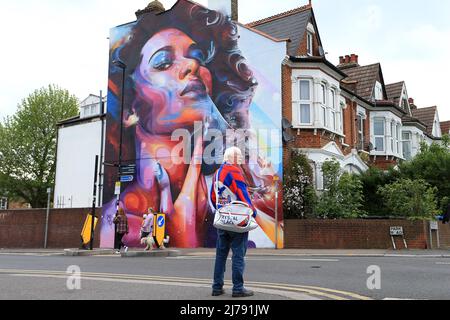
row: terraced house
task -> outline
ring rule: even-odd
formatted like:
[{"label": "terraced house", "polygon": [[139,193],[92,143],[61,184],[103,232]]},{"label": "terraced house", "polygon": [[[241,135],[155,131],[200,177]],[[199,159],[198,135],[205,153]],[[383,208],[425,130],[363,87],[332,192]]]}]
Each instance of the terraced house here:
[{"label": "terraced house", "polygon": [[327,59],[311,3],[310,4],[248,24],[248,26],[276,38],[289,39],[286,58],[282,65],[283,79],[283,116],[292,124],[291,133],[292,141],[286,141],[284,153],[285,165],[289,165],[289,160],[292,150],[298,150],[307,154],[315,173],[315,185],[318,190],[323,189],[322,166],[325,161],[331,158],[337,159],[345,171],[359,173],[366,171],[371,165],[384,169],[397,165],[400,161],[412,159],[419,151],[421,142],[438,142],[442,136],[437,107],[419,109],[409,95],[404,81],[391,84],[385,84],[381,63],[376,63],[363,66],[359,65],[359,56],[355,54],[341,56],[337,67]]}]

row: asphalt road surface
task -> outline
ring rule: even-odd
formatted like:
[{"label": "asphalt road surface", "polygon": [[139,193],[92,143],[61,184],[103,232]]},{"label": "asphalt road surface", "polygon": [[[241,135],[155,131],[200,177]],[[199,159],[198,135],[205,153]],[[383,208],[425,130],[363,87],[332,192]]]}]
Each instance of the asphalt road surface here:
[{"label": "asphalt road surface", "polygon": [[[39,299],[50,300],[89,299],[100,300],[104,299],[173,300],[200,300],[231,299],[231,283],[226,283],[227,295],[219,298],[211,298],[211,280],[214,264],[214,257],[201,255],[172,258],[133,258],[125,259],[118,256],[66,257],[58,255],[40,255],[0,254],[0,299]],[[248,288],[255,290],[257,300],[306,300],[310,299],[331,300],[389,299],[450,300],[450,259],[430,257],[321,257],[317,256],[311,257],[292,255],[268,255],[247,257],[246,279]],[[380,289],[369,290],[367,284],[370,276],[367,269],[372,266],[380,270]],[[79,283],[70,279],[67,271],[70,266],[76,266],[81,272],[80,290],[70,290]],[[226,279],[231,280],[231,261],[228,261]]]}]

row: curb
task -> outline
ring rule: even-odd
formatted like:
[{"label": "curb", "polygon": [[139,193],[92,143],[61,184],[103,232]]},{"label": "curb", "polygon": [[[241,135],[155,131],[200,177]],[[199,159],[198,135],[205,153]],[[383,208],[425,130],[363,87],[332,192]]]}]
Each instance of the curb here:
[{"label": "curb", "polygon": [[71,257],[78,256],[96,256],[107,255],[111,255],[115,253],[115,250],[95,250],[91,251],[87,250],[71,249],[65,249],[64,252],[64,256],[73,256]]},{"label": "curb", "polygon": [[176,257],[180,256],[181,252],[177,250],[156,250],[152,251],[134,251],[122,252],[121,255],[122,258],[127,258],[146,257],[150,257],[148,258],[155,257]]}]

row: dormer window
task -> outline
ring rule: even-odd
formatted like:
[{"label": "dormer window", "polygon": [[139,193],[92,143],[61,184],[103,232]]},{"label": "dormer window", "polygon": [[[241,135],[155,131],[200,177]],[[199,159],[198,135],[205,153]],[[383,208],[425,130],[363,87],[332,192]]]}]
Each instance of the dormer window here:
[{"label": "dormer window", "polygon": [[377,81],[375,85],[374,92],[374,96],[375,100],[383,100],[383,89],[381,83]]},{"label": "dormer window", "polygon": [[313,34],[309,32],[307,32],[307,53],[309,56],[313,56]]}]

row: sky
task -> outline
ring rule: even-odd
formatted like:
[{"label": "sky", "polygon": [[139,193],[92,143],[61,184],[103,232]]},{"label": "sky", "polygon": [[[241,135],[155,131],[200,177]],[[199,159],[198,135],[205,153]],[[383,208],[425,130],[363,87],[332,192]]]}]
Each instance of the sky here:
[{"label": "sky", "polygon": [[[101,90],[105,93],[107,88],[109,33],[111,27],[136,20],[134,12],[147,6],[150,0],[24,0],[17,1],[0,0],[0,38],[3,42],[0,51],[1,70],[0,85],[0,121],[6,116],[14,114],[19,103],[34,90],[50,84],[56,84],[68,90],[82,100],[91,93],[96,94]],[[446,0],[313,0],[313,6],[327,59],[337,65],[340,56],[353,53],[360,55],[360,65],[381,62],[386,84],[405,80],[409,94],[419,107],[438,106],[441,121],[450,120],[450,101],[447,97],[449,91],[447,81],[450,71],[450,1]],[[260,19],[307,4],[309,0],[239,0],[240,21],[245,23]],[[176,0],[160,0],[168,9],[174,4]],[[197,0],[202,4],[207,4],[207,0]]]}]

